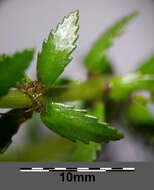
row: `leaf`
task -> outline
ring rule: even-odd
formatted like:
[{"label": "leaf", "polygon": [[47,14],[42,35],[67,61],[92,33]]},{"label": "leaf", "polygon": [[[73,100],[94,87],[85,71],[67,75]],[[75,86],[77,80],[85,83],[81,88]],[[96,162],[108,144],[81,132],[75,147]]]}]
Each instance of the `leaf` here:
[{"label": "leaf", "polygon": [[147,99],[146,101],[143,97],[139,96],[136,96],[134,99],[129,105],[127,109],[127,116],[130,122],[131,120],[131,123],[138,124],[141,126],[142,125],[148,125],[153,124],[154,126],[154,114],[153,116],[151,112],[150,113],[150,108],[149,110],[147,103]]},{"label": "leaf", "polygon": [[114,72],[114,70],[112,66],[112,63],[108,56],[104,55],[101,60],[101,61],[96,64],[93,64],[93,65],[90,70],[90,66],[89,69],[87,65],[87,68],[90,73],[93,72],[91,73],[102,74],[113,74]]},{"label": "leaf", "polygon": [[87,114],[85,110],[83,110],[77,109],[71,106],[66,105],[57,103],[53,103],[47,102],[41,114],[41,118],[43,122],[47,127],[60,135],[74,141],[78,140],[88,144],[90,141],[97,142],[107,142],[111,140],[118,140],[122,138],[124,136],[119,132],[118,132],[116,128],[111,128],[107,123],[103,122],[99,122],[97,118],[93,116]]},{"label": "leaf", "polygon": [[154,54],[153,54],[141,63],[140,64],[137,68],[136,71],[137,71],[143,74],[154,74]]},{"label": "leaf", "polygon": [[79,141],[80,142],[75,143],[74,147],[74,151],[72,153],[71,160],[69,161],[74,161],[78,162],[76,161],[85,162],[89,162],[93,161],[97,159],[97,151],[100,150],[101,146],[101,145],[97,143],[91,142],[88,144],[83,143]]},{"label": "leaf", "polygon": [[43,83],[48,87],[50,87],[64,70],[64,69],[71,60],[70,56],[72,52],[76,47],[75,43],[78,37],[77,33],[79,28],[77,24],[79,16],[78,17],[79,11],[75,11],[70,13],[67,17],[64,17],[63,21],[57,25],[57,27],[55,31],[52,30],[49,35],[48,40],[43,42],[42,49],[42,50],[38,55],[37,68],[37,72],[38,80]]},{"label": "leaf", "polygon": [[115,100],[125,100],[129,97],[130,93],[136,90],[147,90],[153,94],[154,94],[154,75],[144,75],[137,73],[131,73],[124,76],[114,77],[113,77],[110,82],[110,95],[109,93],[110,98],[114,99]]},{"label": "leaf", "polygon": [[1,115],[0,120],[0,152],[3,153],[8,147],[11,144],[12,140],[11,140],[13,136],[14,135],[16,134],[18,130],[20,125],[32,116],[32,112],[26,112],[27,109],[14,109],[4,114],[0,114]]},{"label": "leaf", "polygon": [[2,55],[0,58],[0,96],[2,96],[6,94],[8,92],[9,88],[13,87],[16,85],[17,81],[21,80],[24,75],[24,72],[25,70],[29,65],[33,57],[34,51],[34,49],[25,49],[25,50],[18,52],[10,56],[8,55]]},{"label": "leaf", "polygon": [[31,83],[31,80],[25,73],[22,79],[21,77],[21,80],[16,83],[17,88],[18,87],[23,84],[28,83],[26,84]]},{"label": "leaf", "polygon": [[110,48],[114,41],[114,39],[122,34],[124,29],[129,22],[135,17],[137,16],[137,12],[133,12],[133,13],[127,15],[116,22],[111,26],[102,34],[100,36],[94,43],[87,55],[85,59],[85,65],[88,70],[89,71],[101,73],[104,72],[104,67],[107,71],[109,67],[111,71],[111,65],[105,61],[106,59],[106,51]]},{"label": "leaf", "polygon": [[112,74],[114,72],[112,66],[111,60],[105,55],[104,55],[101,60],[101,61],[94,65],[94,67],[92,71],[94,72],[95,70],[96,73],[107,74]]},{"label": "leaf", "polygon": [[95,104],[91,111],[90,110],[91,115],[92,115],[96,116],[99,120],[105,122],[106,118],[105,120],[105,106],[103,102],[102,101],[98,101],[96,102],[95,103]]},{"label": "leaf", "polygon": [[[126,110],[125,109],[126,118],[128,121],[128,126],[132,133],[136,135],[141,135],[148,144],[150,144],[149,143],[154,145],[154,116],[152,112],[152,111],[148,105],[148,100],[142,97],[143,96],[136,95],[129,103]],[[150,101],[149,103],[151,103]]]},{"label": "leaf", "polygon": [[[87,162],[93,161],[97,159],[97,153],[100,149],[101,151],[101,145],[100,143],[90,142],[89,144],[85,144],[79,141],[77,141],[74,146],[74,151],[72,153],[72,159],[69,161],[89,161]],[[105,121],[104,105],[103,102],[99,102],[99,100],[97,103],[96,101],[94,106],[91,111],[90,109],[90,114],[94,115],[94,116],[98,117],[99,121]]]},{"label": "leaf", "polygon": [[56,80],[54,84],[54,86],[61,86],[65,85],[65,86],[70,84],[70,83],[73,81],[68,78],[60,78]]}]

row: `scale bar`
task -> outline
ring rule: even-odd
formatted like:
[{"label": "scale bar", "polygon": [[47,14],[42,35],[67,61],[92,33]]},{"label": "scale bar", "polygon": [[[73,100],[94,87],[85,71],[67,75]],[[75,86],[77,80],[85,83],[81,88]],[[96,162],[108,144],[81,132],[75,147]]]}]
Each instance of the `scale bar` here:
[{"label": "scale bar", "polygon": [[37,168],[33,167],[31,168],[19,168],[21,169],[18,171],[22,172],[135,172],[135,168],[56,168],[58,167],[54,168]]}]

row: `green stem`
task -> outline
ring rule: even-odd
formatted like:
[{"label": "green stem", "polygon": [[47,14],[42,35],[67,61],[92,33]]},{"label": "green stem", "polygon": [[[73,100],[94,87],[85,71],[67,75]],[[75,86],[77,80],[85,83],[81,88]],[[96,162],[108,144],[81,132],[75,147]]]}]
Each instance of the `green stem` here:
[{"label": "green stem", "polygon": [[10,90],[8,94],[0,98],[0,108],[26,108],[32,106],[32,101],[29,96],[18,90]]},{"label": "green stem", "polygon": [[56,86],[49,89],[45,96],[47,99],[51,99],[54,101],[58,101],[65,102],[79,100],[93,100],[97,99],[102,98],[105,96],[107,96],[112,99],[114,100],[121,101],[126,101],[131,93],[136,90],[146,90],[150,92],[152,94],[154,94],[154,76],[152,75],[144,75],[137,73],[132,73],[124,76],[108,78],[109,79],[99,78],[95,78],[89,79],[85,82],[78,84],[74,84],[67,86]]},{"label": "green stem", "polygon": [[66,102],[80,100],[90,100],[100,98],[102,97],[103,89],[103,80],[101,79],[90,79],[85,82],[77,84],[73,84],[66,86],[57,86],[50,88],[47,92],[44,97],[48,99],[50,99],[57,102]]},{"label": "green stem", "polygon": [[[82,100],[86,101],[91,100],[96,100],[100,99],[104,97],[108,97],[112,99],[113,100],[122,101],[126,101],[132,91],[141,89],[143,90],[147,90],[153,94],[154,94],[154,76],[152,75],[144,75],[138,74],[132,73],[134,74],[128,74],[124,76],[118,77],[113,77],[109,79],[99,78],[95,78],[89,79],[86,81],[82,83],[74,83],[67,86],[55,86],[51,88],[44,94],[42,98],[45,100],[49,100],[57,102],[69,102],[78,100]],[[27,95],[18,90],[10,90],[8,94],[3,97],[0,98],[0,108],[24,108],[32,106],[32,102],[31,98]]]}]

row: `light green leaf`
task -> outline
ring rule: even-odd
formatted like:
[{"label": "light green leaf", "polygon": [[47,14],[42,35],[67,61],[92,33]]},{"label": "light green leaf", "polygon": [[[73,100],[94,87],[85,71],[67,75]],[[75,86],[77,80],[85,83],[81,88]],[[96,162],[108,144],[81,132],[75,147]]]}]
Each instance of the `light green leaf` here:
[{"label": "light green leaf", "polygon": [[154,125],[154,115],[151,114],[153,113],[151,113],[149,108],[148,107],[147,101],[142,97],[140,96],[136,96],[129,105],[127,109],[127,116],[132,123],[142,125]]},{"label": "light green leaf", "polygon": [[153,54],[141,63],[140,64],[138,68],[135,70],[143,74],[154,74],[154,54]]},{"label": "light green leaf", "polygon": [[130,93],[136,90],[148,90],[153,96],[154,92],[154,75],[143,75],[139,73],[131,73],[126,75],[117,77],[113,77],[110,82],[110,93],[109,95],[112,99],[117,100],[125,100],[129,97]]},{"label": "light green leaf", "polygon": [[[101,144],[99,143],[91,142],[88,144],[83,143],[79,141],[77,141],[74,146],[74,151],[72,153],[72,160],[70,161],[95,161],[97,158],[97,153],[100,149],[101,151]],[[90,114],[96,116],[99,120],[100,121],[105,121],[105,118],[104,105],[102,101],[97,101],[99,102],[95,102],[95,106],[94,106],[91,111],[90,109]]]},{"label": "light green leaf", "polygon": [[133,18],[137,16],[137,12],[132,12],[134,13],[129,14],[116,22],[105,31],[94,43],[92,47],[88,53],[85,59],[85,65],[88,70],[89,71],[93,72],[97,72],[101,73],[107,70],[108,71],[112,70],[111,67],[110,63],[105,61],[106,59],[106,53],[113,43],[116,37],[120,36],[122,34],[125,27]]},{"label": "light green leaf", "polygon": [[137,95],[137,96],[132,98],[128,105],[126,111],[125,109],[126,116],[128,120],[128,126],[135,135],[141,135],[147,143],[153,144],[154,146],[154,116],[148,104],[149,103],[151,104],[151,102],[148,102],[149,101],[141,96]]},{"label": "light green leaf", "polygon": [[98,101],[94,103],[96,104],[95,105],[90,112],[90,114],[95,116],[101,121],[105,122],[106,119],[104,118],[106,117],[105,114],[105,106],[103,102],[102,101]]},{"label": "light green leaf", "polygon": [[2,96],[7,93],[8,89],[15,86],[17,82],[21,80],[24,75],[24,72],[25,70],[29,65],[33,57],[34,51],[34,49],[25,49],[25,50],[18,52],[10,56],[4,55],[3,54],[0,58],[0,96]]},{"label": "light green leaf", "polygon": [[83,143],[79,141],[75,143],[74,146],[74,150],[71,155],[72,155],[71,158],[70,162],[71,161],[75,161],[78,162],[76,161],[83,162],[89,162],[93,161],[97,159],[97,151],[100,150],[101,146],[99,143],[91,142],[88,144]]},{"label": "light green leaf", "polygon": [[79,16],[78,17],[79,11],[75,11],[70,13],[67,17],[64,17],[63,21],[57,25],[57,27],[55,31],[52,30],[49,35],[48,40],[43,42],[42,49],[42,50],[38,55],[37,68],[37,72],[38,80],[40,81],[48,87],[50,87],[58,77],[64,70],[64,69],[71,60],[70,56],[72,52],[76,47],[75,43],[78,37],[77,33],[79,28],[78,24],[77,24]]},{"label": "light green leaf", "polygon": [[107,142],[111,140],[118,140],[124,137],[123,136],[123,135],[114,128],[110,127],[107,123],[103,122],[99,122],[97,118],[93,116],[87,114],[85,110],[82,110],[74,108],[74,107],[62,104],[48,102],[44,107],[44,108],[41,114],[41,118],[44,123],[47,127],[60,135],[74,141],[78,140],[88,144],[90,141],[97,142]]}]

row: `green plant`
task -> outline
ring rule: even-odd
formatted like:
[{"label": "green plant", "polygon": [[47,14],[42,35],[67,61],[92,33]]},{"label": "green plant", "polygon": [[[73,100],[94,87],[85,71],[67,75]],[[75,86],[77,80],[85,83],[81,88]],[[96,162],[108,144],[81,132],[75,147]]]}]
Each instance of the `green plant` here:
[{"label": "green plant", "polygon": [[[88,53],[84,60],[84,64],[87,70],[87,80],[84,82],[76,82],[76,81],[59,77],[71,60],[71,54],[76,47],[75,43],[78,37],[78,11],[74,11],[64,18],[62,22],[58,24],[56,30],[51,30],[48,39],[43,42],[42,49],[38,54],[37,63],[37,81],[32,81],[25,75],[25,71],[29,65],[33,57],[34,49],[26,49],[13,55],[0,55],[0,108],[12,108],[8,113],[1,114],[0,121],[0,149],[3,153],[11,142],[12,136],[17,132],[20,125],[24,122],[32,118],[34,112],[40,113],[40,118],[47,127],[61,136],[72,141],[62,140],[52,140],[51,146],[56,142],[57,148],[59,143],[68,144],[67,149],[64,155],[65,160],[74,161],[91,161],[96,159],[96,153],[100,148],[100,143],[123,139],[123,134],[115,128],[111,127],[106,120],[110,111],[105,110],[116,109],[119,104],[125,111],[128,119],[139,125],[143,121],[146,123],[151,123],[154,121],[148,113],[146,105],[147,101],[153,101],[154,85],[153,87],[154,77],[153,73],[154,65],[153,56],[142,64],[135,72],[120,77],[114,76],[114,70],[108,56],[107,51],[112,44],[115,38],[121,35],[125,27],[138,13],[134,12],[122,18],[106,30],[96,41]],[[141,95],[137,100],[144,108],[137,107],[134,103],[136,96],[132,96],[132,92],[142,89],[149,91],[151,95],[150,98],[145,100]],[[71,101],[81,100],[80,106],[73,106],[66,103]],[[134,112],[143,114],[145,118],[139,119],[132,114]],[[35,145],[32,149],[37,156]],[[66,159],[66,152],[69,152],[69,158]],[[114,101],[115,106],[108,106]],[[45,148],[46,144],[39,146]],[[31,155],[30,160],[35,160]],[[53,154],[58,155],[55,151]],[[30,154],[27,151],[26,155]]]}]

